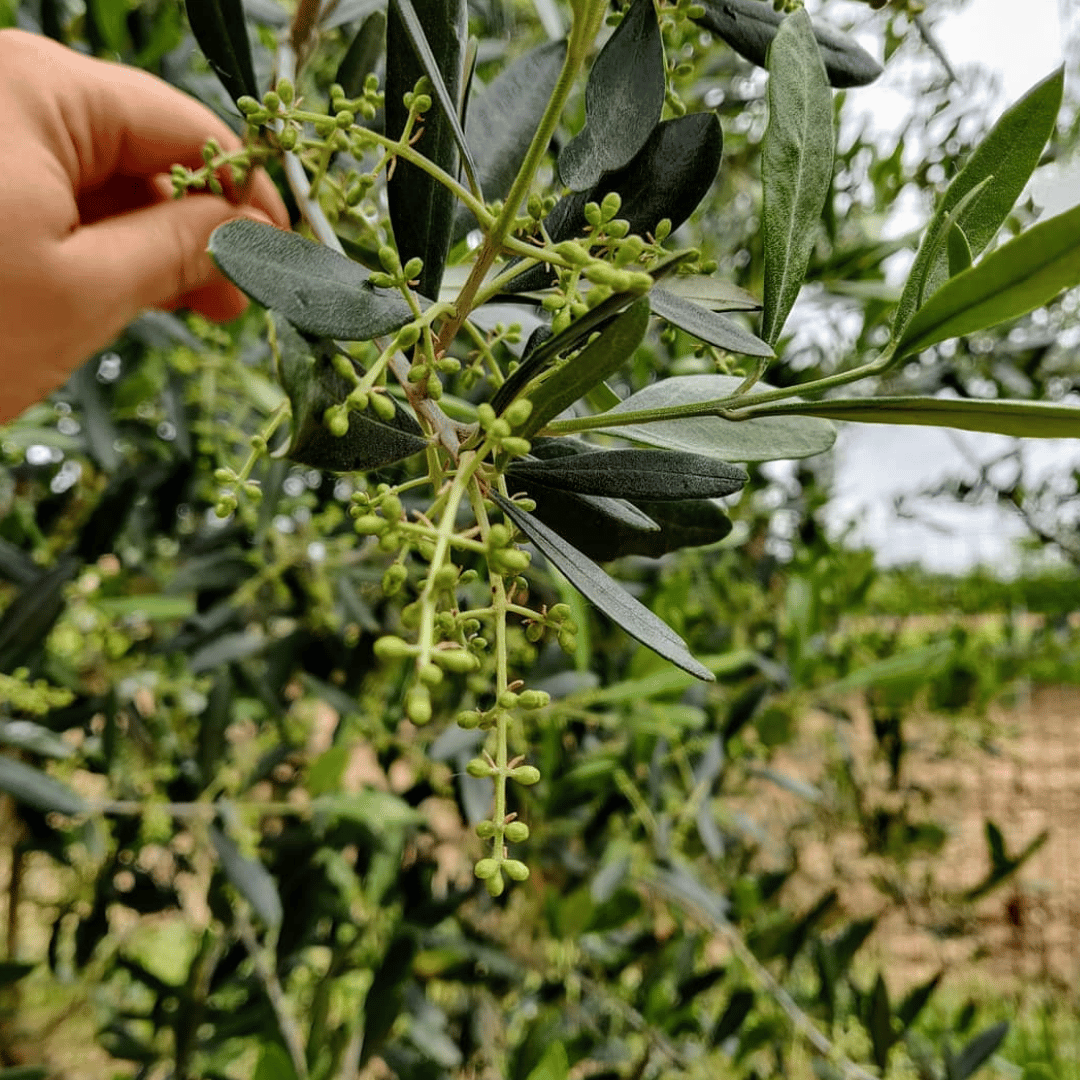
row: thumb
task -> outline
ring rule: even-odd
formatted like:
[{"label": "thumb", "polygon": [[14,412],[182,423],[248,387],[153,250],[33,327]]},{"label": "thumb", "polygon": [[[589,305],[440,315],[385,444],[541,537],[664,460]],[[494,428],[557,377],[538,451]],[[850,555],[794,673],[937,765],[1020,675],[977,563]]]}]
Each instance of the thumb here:
[{"label": "thumb", "polygon": [[57,282],[66,294],[71,329],[82,338],[84,354],[114,338],[135,316],[148,307],[169,305],[185,294],[221,279],[206,249],[211,232],[226,221],[242,216],[270,224],[269,217],[250,207],[237,207],[215,196],[196,195],[177,200],[170,200],[104,220],[79,229],[61,243]]}]

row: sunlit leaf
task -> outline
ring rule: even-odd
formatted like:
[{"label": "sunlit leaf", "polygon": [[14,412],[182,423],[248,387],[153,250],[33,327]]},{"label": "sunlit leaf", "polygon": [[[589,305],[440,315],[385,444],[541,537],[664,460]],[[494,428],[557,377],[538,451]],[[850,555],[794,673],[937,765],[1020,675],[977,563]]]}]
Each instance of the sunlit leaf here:
[{"label": "sunlit leaf", "polygon": [[209,826],[209,836],[226,877],[240,895],[244,898],[267,927],[275,929],[281,925],[283,918],[283,910],[275,879],[261,862],[244,855],[232,838],[215,826]]},{"label": "sunlit leaf", "polygon": [[370,284],[370,271],[321,244],[259,222],[239,218],[216,228],[209,239],[209,251],[216,264],[232,282],[266,307],[277,311],[304,333],[348,340],[367,340],[394,331],[413,318],[410,307],[396,290],[377,289]]},{"label": "sunlit leaf", "polygon": [[921,307],[908,324],[896,347],[896,359],[919,352],[940,341],[973,333],[1019,317],[1052,300],[1062,291],[1080,283],[1080,205],[1056,217],[1042,221],[984,257],[979,263],[951,278]]},{"label": "sunlit leaf", "polygon": [[831,186],[834,145],[832,97],[809,15],[801,9],[783,20],[768,53],[769,80],[768,89],[769,118],[762,146],[762,240],[764,251],[764,308],[762,318],[762,337],[771,344],[776,342],[801,287],[816,239],[823,208]]},{"label": "sunlit leaf", "polygon": [[606,328],[578,354],[566,360],[528,395],[534,408],[521,432],[527,437],[540,430],[545,424],[582,397],[594,386],[606,379],[624,365],[641,343],[648,325],[650,312],[648,298],[642,298],[633,304]]},{"label": "sunlit leaf", "polygon": [[775,355],[771,347],[732,319],[681,297],[664,288],[657,287],[650,291],[649,298],[652,311],[673,325],[707,343],[734,353],[770,358]]},{"label": "sunlit leaf", "polygon": [[[703,0],[704,14],[695,21],[726,41],[736,52],[759,66],[765,66],[768,47],[776,35],[784,15],[765,0]],[[813,30],[832,86],[839,88],[865,85],[875,80],[882,72],[882,66],[852,38],[819,19],[813,21]]]},{"label": "sunlit leaf", "polygon": [[[421,0],[415,5],[409,0],[392,0],[388,8],[386,93],[385,104],[387,135],[400,138],[409,113],[402,99],[425,74],[433,86],[433,105],[416,127],[421,134],[414,148],[453,177],[457,176],[460,150],[466,144],[457,113],[462,86],[464,49],[467,37],[467,16],[465,0]],[[387,186],[391,224],[402,265],[417,256],[424,261],[418,287],[423,296],[437,297],[449,246],[456,204],[453,193],[423,169],[399,158]],[[466,151],[467,167],[476,175]]]},{"label": "sunlit leaf", "polygon": [[54,812],[70,815],[82,814],[88,810],[86,802],[68,786],[23,762],[0,754],[0,791],[8,795],[17,802],[25,804],[45,813]]},{"label": "sunlit leaf", "polygon": [[336,349],[331,341],[306,341],[285,319],[273,313],[281,360],[280,378],[292,404],[292,437],[286,454],[292,460],[319,468],[340,472],[369,470],[401,460],[423,451],[428,446],[419,426],[409,413],[396,404],[394,421],[383,421],[370,409],[364,412],[349,410],[348,428],[344,435],[334,435],[326,425],[325,416],[328,409],[344,402],[352,386],[334,367],[331,358]]},{"label": "sunlit leaf", "polygon": [[234,101],[245,95],[260,98],[258,84],[255,78],[243,7],[241,0],[186,0],[187,15],[195,38],[214,71]]},{"label": "sunlit leaf", "polygon": [[[490,201],[504,198],[509,191],[520,167],[555,86],[566,52],[565,40],[542,44],[526,53],[507,67],[486,88],[473,87],[469,102],[465,130],[478,170],[478,181],[486,199]],[[453,243],[477,224],[467,207],[459,206],[454,222]]]},{"label": "sunlit leaf", "polygon": [[631,636],[677,666],[703,680],[712,681],[715,677],[690,654],[684,641],[666,624],[626,592],[598,566],[536,518],[520,509],[493,490],[492,497],[504,513],[583,596],[594,604]]},{"label": "sunlit leaf", "polygon": [[586,125],[562,150],[558,159],[559,176],[563,183],[575,191],[583,191],[595,185],[603,173],[622,168],[637,154],[660,118],[665,99],[666,83],[663,43],[653,0],[635,0],[593,64],[586,87]]},{"label": "sunlit leaf", "polygon": [[[772,416],[736,422],[713,415],[616,425],[609,423],[594,430],[655,447],[701,454],[725,461],[746,462],[808,457],[828,450],[835,440],[835,429],[828,422],[805,416],[804,423],[788,424],[794,417]],[[645,387],[602,415],[603,420],[646,410],[704,405],[730,397],[743,383],[738,377],[715,375],[694,375],[667,378]],[[766,384],[757,383],[754,390],[772,389]]]},{"label": "sunlit leaf", "polygon": [[[997,234],[1038,163],[1047,140],[1052,136],[1063,93],[1063,70],[1059,70],[1041,82],[1004,113],[958,173],[943,196],[928,227],[914,261],[894,319],[893,338],[901,337],[920,303],[932,296],[949,278],[948,253],[941,240],[952,224],[960,225],[974,258],[980,254]],[[986,185],[979,197],[955,215],[962,201],[982,185]]]}]

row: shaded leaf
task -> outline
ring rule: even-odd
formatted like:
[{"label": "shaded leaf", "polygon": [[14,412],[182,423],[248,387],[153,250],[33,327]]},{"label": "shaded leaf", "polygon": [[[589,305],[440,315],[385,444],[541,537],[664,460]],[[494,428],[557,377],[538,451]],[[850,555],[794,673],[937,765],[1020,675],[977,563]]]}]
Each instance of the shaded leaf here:
[{"label": "shaded leaf", "polygon": [[527,438],[623,366],[640,344],[648,326],[650,311],[648,298],[641,298],[634,303],[576,355],[566,360],[541,382],[537,388],[526,390],[534,408],[520,432]]},{"label": "shaded leaf", "polygon": [[285,1048],[278,1043],[266,1043],[262,1045],[252,1078],[252,1080],[295,1080],[296,1076],[295,1068],[291,1058]]},{"label": "shaded leaf", "polygon": [[[894,319],[892,337],[899,338],[922,301],[935,293],[950,276],[947,251],[940,241],[954,223],[962,229],[973,256],[980,254],[997,234],[1038,163],[1044,146],[1053,132],[1063,93],[1063,70],[1059,70],[1041,82],[1004,113],[947,188],[931,220],[915,258]],[[983,184],[987,185],[977,200],[961,209],[960,203]]]},{"label": "shaded leaf", "polygon": [[[634,159],[622,169],[605,175],[596,186],[587,191],[572,193],[559,201],[544,222],[544,229],[555,243],[584,235],[588,226],[583,209],[588,202],[601,202],[609,192],[618,192],[622,200],[618,216],[629,223],[631,233],[642,235],[651,234],[662,219],[670,219],[673,231],[688,218],[708,191],[716,176],[722,157],[723,139],[719,119],[711,111],[690,114],[658,124]],[[554,276],[545,264],[525,270],[507,285],[506,292],[519,292],[545,288],[553,282]]]},{"label": "shaded leaf", "polygon": [[261,862],[243,855],[234,840],[213,824],[209,829],[209,835],[224,873],[237,892],[244,898],[267,927],[273,929],[280,927],[283,919],[283,910],[275,879]]},{"label": "shaded leaf", "polygon": [[710,1041],[713,1046],[720,1046],[729,1038],[737,1033],[752,1009],[755,998],[753,991],[745,988],[739,988],[733,992],[710,1037]]},{"label": "shaded leaf", "polygon": [[[460,147],[465,145],[457,115],[458,99],[461,92],[467,25],[465,0],[421,0],[414,6],[410,0],[393,0],[388,7],[385,98],[386,132],[392,139],[401,137],[409,112],[402,99],[425,74],[433,86],[434,104],[415,129],[422,132],[414,147],[451,176],[457,177]],[[417,256],[424,261],[418,288],[423,295],[437,298],[449,246],[456,202],[452,192],[423,169],[399,158],[387,186],[391,224],[402,265]]]},{"label": "shaded leaf", "polygon": [[563,147],[558,159],[558,170],[561,182],[576,192],[594,187],[603,173],[623,168],[639,151],[660,119],[665,99],[666,79],[663,44],[653,0],[635,0],[593,63],[586,87],[586,126]]},{"label": "shaded leaf", "polygon": [[186,0],[185,6],[192,31],[201,49],[233,101],[244,95],[260,98],[258,84],[255,78],[243,7],[241,0]]},{"label": "shaded leaf", "polygon": [[370,470],[401,460],[423,451],[427,445],[419,426],[409,413],[395,404],[395,420],[385,423],[370,411],[349,410],[348,429],[341,437],[332,433],[323,422],[327,409],[344,402],[352,386],[334,367],[330,357],[335,350],[332,342],[307,342],[288,322],[273,313],[281,357],[280,379],[292,403],[292,436],[287,453],[288,458],[301,463],[337,472]]},{"label": "shaded leaf", "polygon": [[365,18],[349,46],[338,68],[333,81],[341,86],[347,98],[357,98],[363,93],[365,80],[370,73],[374,72],[383,52],[386,33],[386,14],[377,9]]},{"label": "shaded leaf", "polygon": [[641,499],[658,501],[717,498],[732,494],[742,488],[749,479],[744,469],[711,458],[689,453],[639,449],[601,450],[544,461],[516,461],[508,468],[507,475],[526,484],[533,483],[581,494],[635,500]]},{"label": "shaded leaf", "polygon": [[939,972],[926,982],[914,987],[905,997],[896,1010],[896,1014],[900,1021],[904,1032],[908,1029],[918,1016],[929,1001],[944,975]]},{"label": "shaded leaf", "polygon": [[951,278],[933,294],[911,319],[896,346],[895,359],[919,352],[940,341],[973,333],[1019,317],[1047,303],[1064,290],[1080,283],[1080,205],[1053,218],[1041,221],[1014,239],[984,257],[979,263]]},{"label": "shaded leaf", "polygon": [[962,272],[972,265],[973,255],[966,237],[961,227],[957,224],[949,230],[946,248],[948,260],[948,273],[950,277]]},{"label": "shaded leaf", "polygon": [[649,294],[650,305],[653,313],[704,342],[729,351],[746,355],[773,358],[775,354],[772,348],[765,342],[733,320],[681,297],[664,288],[656,287]]},{"label": "shaded leaf", "polygon": [[769,49],[768,122],[762,146],[762,181],[763,187],[762,238],[764,253],[764,308],[762,318],[762,337],[771,344],[776,343],[804,279],[831,184],[834,146],[832,97],[809,15],[803,9],[784,18]]},{"label": "shaded leaf", "polygon": [[47,1080],[50,1070],[44,1066],[25,1065],[6,1068],[0,1068],[0,1080]]},{"label": "shaded leaf", "polygon": [[396,290],[378,289],[369,284],[370,271],[325,246],[298,235],[247,219],[237,219],[216,228],[209,239],[209,252],[220,269],[235,284],[266,307],[275,310],[305,333],[349,340],[368,340],[400,328],[414,317],[408,305]]},{"label": "shaded leaf", "polygon": [[573,586],[635,639],[684,670],[706,681],[713,681],[714,676],[690,654],[684,641],[673,630],[626,592],[598,566],[536,518],[520,509],[497,492],[491,491],[492,497],[503,512],[556,568],[563,573]]},{"label": "shaded leaf", "polygon": [[[545,43],[529,51],[508,66],[484,90],[474,87],[470,96],[465,131],[476,162],[478,182],[487,200],[492,201],[504,198],[510,190],[553,91],[566,54],[565,40]],[[467,207],[459,206],[455,217],[452,242],[459,240],[477,223]]]},{"label": "shaded leaf", "polygon": [[887,988],[883,978],[879,972],[869,998],[866,1025],[870,1035],[875,1064],[881,1070],[886,1070],[890,1050],[897,1040],[898,1036],[892,1029],[891,1010]]},{"label": "shaded leaf", "polygon": [[[835,429],[828,422],[813,420],[805,424],[786,425],[787,417],[772,416],[740,421],[727,420],[718,416],[698,416],[629,424],[607,424],[596,431],[661,448],[702,454],[726,461],[745,462],[807,457],[828,450],[835,440]],[[622,400],[620,405],[601,415],[604,420],[646,410],[704,404],[729,398],[744,381],[734,376],[709,375],[667,377]],[[755,389],[768,390],[767,384],[757,383]]]},{"label": "shaded leaf", "polygon": [[947,1080],[967,1080],[988,1061],[1004,1040],[1008,1032],[1009,1026],[1008,1022],[1000,1022],[977,1035],[967,1043],[957,1056],[947,1062]]},{"label": "shaded leaf", "polygon": [[0,616],[0,671],[10,672],[28,661],[41,647],[66,605],[65,587],[74,576],[78,565],[74,559],[66,558],[54,568],[41,574],[35,580],[23,585]]},{"label": "shaded leaf", "polygon": [[[695,21],[724,40],[739,54],[759,66],[765,66],[768,48],[777,33],[784,16],[769,3],[761,0],[703,0],[705,13]],[[865,85],[875,80],[882,72],[882,66],[852,38],[820,20],[813,20],[813,30],[831,85],[838,88]]]},{"label": "shaded leaf", "polygon": [[1080,407],[1053,402],[915,397],[889,397],[885,398],[833,399],[811,403],[786,404],[768,408],[768,415],[797,414],[863,423],[908,424],[945,427],[1033,438],[1080,438]]},{"label": "shaded leaf", "polygon": [[73,815],[84,813],[89,809],[85,801],[66,785],[23,762],[0,754],[0,790],[19,802],[46,813],[51,812]]}]

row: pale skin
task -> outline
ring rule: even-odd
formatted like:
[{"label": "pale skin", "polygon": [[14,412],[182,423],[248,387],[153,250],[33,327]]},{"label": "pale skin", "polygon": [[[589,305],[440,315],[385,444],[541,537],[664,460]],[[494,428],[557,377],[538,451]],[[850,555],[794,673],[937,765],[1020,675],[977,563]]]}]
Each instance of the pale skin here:
[{"label": "pale skin", "polygon": [[202,167],[202,146],[213,137],[225,151],[240,147],[240,139],[208,109],[155,77],[132,68],[88,58],[47,39],[14,29],[0,31],[0,378],[0,424],[8,421],[64,383],[73,371],[110,342],[143,310],[188,308],[220,323],[240,316],[247,299],[215,269],[205,249],[212,230],[241,215],[288,228],[287,211],[269,176],[260,171],[238,192],[225,187],[229,198],[200,193],[173,200],[168,173],[173,164]]}]

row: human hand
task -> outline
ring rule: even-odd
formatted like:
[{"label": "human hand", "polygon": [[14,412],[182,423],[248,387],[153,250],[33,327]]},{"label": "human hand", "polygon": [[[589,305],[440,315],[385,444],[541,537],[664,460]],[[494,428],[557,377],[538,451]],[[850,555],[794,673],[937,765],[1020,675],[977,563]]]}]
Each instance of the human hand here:
[{"label": "human hand", "polygon": [[201,148],[213,137],[225,151],[240,148],[240,139],[208,109],[156,78],[138,70],[85,57],[50,40],[14,29],[0,31],[0,116],[5,124],[0,144],[0,424],[7,421],[63,383],[73,371],[147,307],[190,308],[218,322],[235,318],[245,310],[247,299],[217,272],[205,250],[211,230],[229,219],[244,215],[288,228],[288,212],[268,176],[260,170],[245,186],[242,205],[205,193],[172,200],[169,170],[173,164],[202,167]]}]

